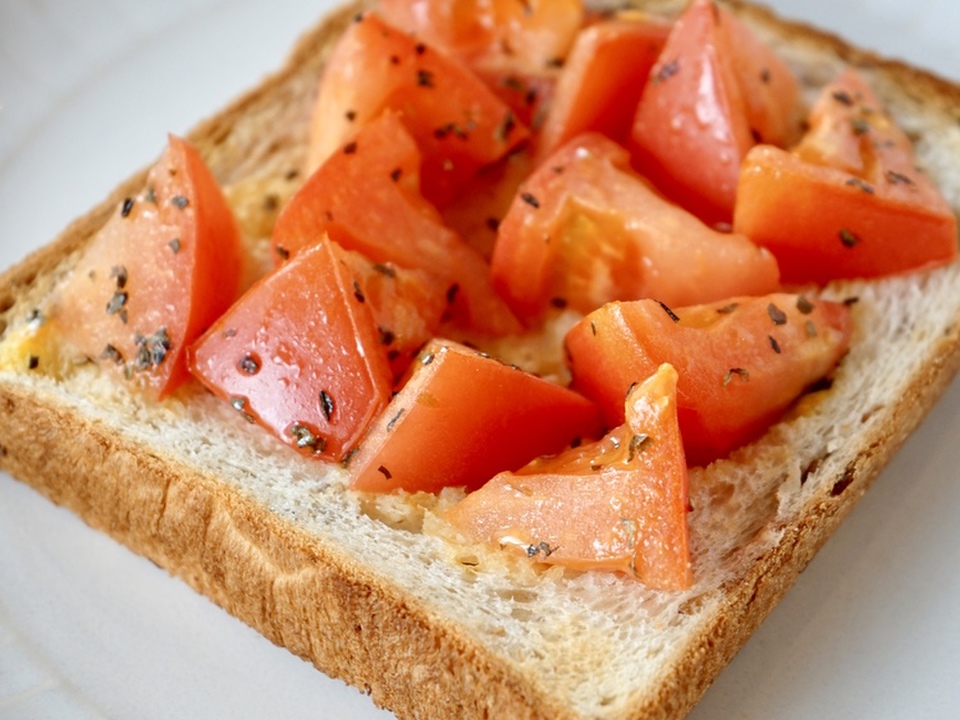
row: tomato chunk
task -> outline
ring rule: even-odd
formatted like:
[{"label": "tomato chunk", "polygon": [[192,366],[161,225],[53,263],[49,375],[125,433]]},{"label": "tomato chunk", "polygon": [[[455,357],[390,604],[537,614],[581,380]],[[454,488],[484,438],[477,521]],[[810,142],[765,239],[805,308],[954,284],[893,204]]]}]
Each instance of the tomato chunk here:
[{"label": "tomato chunk", "polygon": [[332,54],[320,84],[311,129],[308,169],[312,171],[354,137],[359,130],[387,109],[398,112],[423,154],[423,193],[432,202],[442,205],[454,198],[458,188],[482,166],[496,161],[528,136],[528,131],[502,101],[479,79],[459,62],[410,35],[388,25],[374,13],[362,16],[347,29]]},{"label": "tomato chunk", "polygon": [[512,549],[544,563],[564,565],[578,570],[603,569],[627,572],[655,589],[685,589],[692,583],[686,515],[688,511],[688,474],[677,423],[677,371],[666,364],[633,390],[626,399],[625,422],[600,441],[569,450],[554,457],[535,461],[515,473],[503,472],[449,510],[445,518],[468,538]]},{"label": "tomato chunk", "polygon": [[911,141],[882,108],[871,88],[855,71],[849,70],[825,87],[811,113],[809,132],[791,153],[771,146],[758,146],[749,153],[741,171],[734,227],[769,249],[777,256],[786,282],[826,282],[837,278],[875,277],[937,266],[952,261],[957,255],[957,224],[952,208],[927,175],[917,169]]},{"label": "tomato chunk", "polygon": [[113,368],[149,395],[160,398],[169,395],[188,377],[184,350],[233,302],[238,292],[244,259],[237,224],[215,178],[195,149],[184,140],[170,134],[167,149],[149,173],[144,191],[136,197],[127,199],[93,239],[66,284],[60,290],[51,318],[74,347],[102,366]]},{"label": "tomato chunk", "polygon": [[538,153],[541,158],[547,157],[559,147],[579,134],[590,131],[599,132],[623,144],[627,142],[634,114],[652,67],[663,47],[671,27],[667,22],[645,18],[618,19],[595,23],[580,32],[560,75],[546,119],[537,139]]},{"label": "tomato chunk", "polygon": [[774,257],[743,236],[713,231],[692,215],[657,195],[643,179],[630,172],[628,152],[612,141],[595,133],[577,137],[548,159],[522,186],[499,230],[491,262],[492,281],[514,311],[529,322],[541,317],[552,306],[570,307],[586,314],[609,301],[654,297],[672,305],[694,304],[741,294],[762,294],[778,289],[778,270]]},{"label": "tomato chunk", "polygon": [[445,296],[437,295],[435,279],[424,271],[399,267],[391,263],[372,262],[358,252],[344,251],[343,258],[354,274],[361,293],[370,309],[396,384],[404,374],[419,351],[437,332],[448,306]]},{"label": "tomato chunk", "polygon": [[456,343],[438,340],[429,343],[415,363],[409,379],[374,425],[349,463],[353,489],[382,492],[398,489],[434,492],[448,486],[478,487],[498,472],[520,467],[541,454],[556,452],[578,437],[591,436],[599,430],[599,412],[592,403],[576,393]]},{"label": "tomato chunk", "polygon": [[380,0],[378,10],[388,22],[459,58],[475,70],[496,68],[524,74],[537,73],[557,64],[565,58],[585,15],[581,0],[433,0]]},{"label": "tomato chunk", "polygon": [[341,249],[331,242],[321,242],[307,249],[257,282],[190,350],[190,370],[217,395],[230,403],[244,418],[262,425],[279,439],[307,455],[337,461],[356,445],[369,424],[387,404],[391,393],[392,379],[380,334],[357,279]]},{"label": "tomato chunk", "polygon": [[672,363],[679,373],[678,391],[679,421],[688,461],[696,465],[704,465],[761,435],[806,388],[829,373],[849,348],[851,327],[848,307],[822,299],[814,303],[801,295],[777,294],[742,298],[670,310],[654,300],[610,304],[589,315],[569,332],[565,340],[573,381],[573,387],[599,404],[609,427],[623,422],[622,398],[634,384],[641,381],[661,363]]},{"label": "tomato chunk", "polygon": [[328,235],[344,248],[360,252],[374,262],[391,262],[403,268],[422,268],[436,278],[436,294],[449,300],[451,313],[469,328],[485,334],[514,334],[521,326],[493,289],[487,261],[444,223],[436,209],[420,195],[420,154],[412,137],[396,114],[388,111],[362,129],[356,137],[327,160],[289,202],[276,222],[272,238],[282,259]]},{"label": "tomato chunk", "polygon": [[749,149],[760,139],[775,143],[788,133],[797,102],[797,85],[786,65],[731,13],[709,0],[695,0],[675,23],[638,106],[632,132],[633,149],[636,167],[668,195],[709,223],[729,223],[732,218],[740,164]]}]

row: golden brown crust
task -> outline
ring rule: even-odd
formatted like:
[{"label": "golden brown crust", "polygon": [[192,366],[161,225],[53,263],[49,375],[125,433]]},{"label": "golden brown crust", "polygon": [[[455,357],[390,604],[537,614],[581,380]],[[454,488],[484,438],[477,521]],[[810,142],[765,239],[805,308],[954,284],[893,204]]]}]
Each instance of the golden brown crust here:
[{"label": "golden brown crust", "polygon": [[276,643],[314,663],[321,670],[368,692],[377,704],[392,708],[400,717],[505,717],[535,720],[567,717],[564,707],[552,707],[550,699],[532,696],[527,685],[483,649],[469,646],[457,630],[428,615],[415,597],[399,592],[369,570],[308,533],[270,513],[262,505],[187,466],[152,454],[80,414],[8,387],[0,386],[0,467],[133,550],[161,566]]},{"label": "golden brown crust", "polygon": [[[575,720],[581,717],[557,698],[540,691],[509,662],[450,622],[433,615],[420,599],[387,583],[376,570],[272,513],[252,498],[187,465],[149,452],[102,425],[20,388],[0,384],[0,466],[111,536],[170,571],[275,642],[312,661],[318,668],[369,692],[375,701],[405,718],[514,718]],[[931,350],[924,369],[865,439],[861,452],[807,504],[807,512],[780,528],[782,540],[758,558],[745,578],[722,588],[723,608],[690,644],[679,662],[666,669],[656,693],[633,698],[623,718],[675,718],[684,716],[775,605],[943,391],[960,366],[958,329],[952,325]],[[331,41],[366,3],[355,3],[301,40],[285,68],[190,134],[222,182],[234,182],[253,175],[294,171],[302,155],[313,90]],[[736,1],[732,5],[757,23],[784,27],[787,41],[809,46],[811,52],[881,71],[891,82],[949,118],[960,118],[960,88],[911,68],[850,47],[837,38],[799,24],[782,25],[767,11]],[[93,235],[117,205],[143,183],[142,171],[123,184],[103,203],[70,226],[57,240],[0,277],[0,315],[10,309],[25,290]],[[254,135],[266,117],[277,131],[265,141]]]}]

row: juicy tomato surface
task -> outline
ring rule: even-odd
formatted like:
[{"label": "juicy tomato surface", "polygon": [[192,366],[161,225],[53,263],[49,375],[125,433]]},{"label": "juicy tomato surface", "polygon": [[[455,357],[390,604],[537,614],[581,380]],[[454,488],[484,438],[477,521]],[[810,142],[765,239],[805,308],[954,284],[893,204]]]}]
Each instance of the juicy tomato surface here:
[{"label": "juicy tomato surface", "polygon": [[760,435],[806,388],[829,373],[848,350],[851,330],[850,310],[843,304],[822,300],[814,302],[801,295],[775,294],[759,297],[747,297],[671,310],[652,300],[610,304],[587,316],[567,334],[565,342],[573,380],[572,387],[599,404],[609,427],[623,422],[623,396],[662,363],[671,363],[679,373],[678,389],[679,421],[688,461],[703,466]]},{"label": "juicy tomato surface", "polygon": [[494,284],[519,317],[533,321],[552,306],[569,307],[586,314],[609,301],[653,297],[671,305],[693,304],[743,294],[762,294],[779,289],[776,259],[741,235],[716,232],[687,212],[662,198],[630,170],[628,151],[599,134],[586,134],[572,140],[544,162],[523,184],[505,219],[501,223],[490,266]]},{"label": "juicy tomato surface", "polygon": [[372,262],[359,252],[343,251],[344,259],[355,275],[360,294],[370,309],[396,384],[425,343],[435,336],[448,307],[446,296],[437,293],[436,279],[424,271],[399,267],[392,263]]},{"label": "juicy tomato surface", "polygon": [[186,141],[171,134],[166,151],[148,174],[145,191],[137,197],[126,199],[91,242],[60,294],[52,318],[78,351],[102,365],[117,369],[150,395],[161,398],[174,391],[188,376],[184,351],[236,298],[244,265],[238,226],[217,182],[195,149]]},{"label": "juicy tomato surface", "polygon": [[377,9],[387,21],[467,63],[474,70],[494,70],[536,74],[559,64],[566,55],[583,21],[584,13],[581,0],[381,0]]},{"label": "juicy tomato surface", "polygon": [[493,289],[488,266],[481,254],[445,225],[436,209],[420,195],[420,153],[412,137],[395,113],[386,112],[361,130],[357,137],[331,156],[306,182],[283,210],[275,226],[272,239],[282,260],[326,235],[345,248],[359,252],[375,262],[391,262],[403,268],[421,268],[436,278],[436,294],[450,302],[450,311],[468,327],[484,334],[512,334],[521,330],[517,320]]},{"label": "juicy tomato surface", "polygon": [[734,227],[777,255],[785,282],[826,282],[838,278],[875,277],[941,265],[957,257],[957,220],[948,202],[932,182],[917,166],[911,141],[884,110],[870,87],[857,72],[850,69],[824,88],[809,117],[810,130],[792,152],[765,145],[754,148],[745,159],[740,179]]},{"label": "juicy tomato surface", "polygon": [[576,438],[595,436],[601,426],[597,406],[574,392],[461,345],[436,339],[424,348],[407,381],[361,443],[356,454],[348,460],[352,486],[355,490],[382,492],[398,489],[435,492],[446,486],[464,486],[473,491],[500,471],[517,469],[539,455],[560,451]]},{"label": "juicy tomato surface", "polygon": [[687,467],[677,422],[677,371],[667,364],[631,391],[626,399],[625,422],[599,441],[572,448],[556,456],[534,461],[516,473],[503,472],[447,511],[446,519],[470,539],[514,550],[542,562],[567,566],[579,570],[602,569],[626,572],[655,589],[684,589],[692,583],[686,516],[689,508]]},{"label": "juicy tomato surface", "polygon": [[524,73],[507,67],[477,68],[476,75],[510,108],[521,123],[535,132],[543,125],[548,108],[552,105],[558,77],[559,68],[551,68],[539,73]]},{"label": "juicy tomato surface", "polygon": [[741,160],[757,141],[768,136],[772,142],[781,136],[783,119],[793,117],[797,97],[796,84],[785,64],[753,35],[736,17],[710,0],[695,0],[678,19],[654,68],[639,104],[632,129],[632,149],[637,168],[669,196],[710,224],[731,222]]},{"label": "juicy tomato surface", "polygon": [[534,159],[529,147],[512,153],[497,163],[482,169],[466,187],[460,198],[442,210],[443,221],[461,236],[489,262],[492,255],[500,225],[517,195],[519,187],[529,176],[534,167]]},{"label": "juicy tomato surface", "polygon": [[500,158],[530,134],[508,107],[472,72],[459,62],[399,29],[389,26],[375,14],[365,14],[350,25],[335,48],[320,83],[311,127],[308,170],[312,171],[354,137],[358,131],[388,109],[398,113],[423,154],[423,193],[431,202],[442,205],[454,198],[458,188],[483,166]]},{"label": "juicy tomato surface", "polygon": [[591,25],[580,32],[559,76],[543,125],[536,140],[538,156],[542,159],[579,134],[590,131],[600,132],[624,145],[627,141],[635,112],[652,67],[663,47],[671,27],[668,23],[643,17],[602,21]]},{"label": "juicy tomato surface", "polygon": [[366,428],[390,400],[392,377],[382,338],[358,280],[342,250],[333,242],[321,242],[307,249],[260,279],[190,349],[190,370],[214,393],[230,403],[244,418],[262,425],[278,438],[304,454],[337,461],[356,445]]}]

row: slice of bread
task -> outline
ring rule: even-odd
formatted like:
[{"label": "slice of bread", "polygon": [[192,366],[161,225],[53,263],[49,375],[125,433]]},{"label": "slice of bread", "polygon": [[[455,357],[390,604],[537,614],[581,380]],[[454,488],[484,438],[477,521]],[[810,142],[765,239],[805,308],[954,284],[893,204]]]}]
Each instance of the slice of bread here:
[{"label": "slice of bread", "polygon": [[[854,297],[858,334],[831,390],[805,400],[799,413],[774,428],[762,441],[692,477],[695,586],[687,593],[655,593],[624,577],[525,572],[490,555],[462,551],[434,535],[392,527],[352,495],[343,491],[339,471],[297,459],[194,386],[161,406],[139,401],[91,368],[80,369],[60,383],[25,369],[0,373],[2,467],[180,577],[274,641],[361,688],[402,717],[589,718],[678,717],[684,714],[787,588],[945,387],[957,367],[958,267],[937,272],[830,288],[836,298]],[[252,237],[272,221],[265,194],[287,197],[297,183],[289,174],[302,160],[307,115],[325,47],[357,9],[351,7],[303,40],[287,69],[191,135],[228,191]],[[900,122],[917,138],[919,159],[959,208],[960,94],[955,88],[896,64],[883,63],[802,28],[776,25],[766,14],[743,7],[811,88],[827,80],[842,62],[859,63]],[[75,252],[143,178],[133,178],[51,245],[2,277],[3,346],[14,347],[51,285],[75,259]]]}]

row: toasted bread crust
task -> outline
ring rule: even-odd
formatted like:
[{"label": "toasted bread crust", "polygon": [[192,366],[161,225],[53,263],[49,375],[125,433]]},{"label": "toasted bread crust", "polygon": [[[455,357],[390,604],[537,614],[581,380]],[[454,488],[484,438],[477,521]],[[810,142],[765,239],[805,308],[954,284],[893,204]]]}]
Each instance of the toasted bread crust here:
[{"label": "toasted bread crust", "polygon": [[[180,460],[152,452],[108,426],[29,387],[0,381],[0,467],[173,574],[275,642],[372,695],[375,702],[406,718],[514,718],[576,720],[584,717],[453,621],[441,618],[415,595],[391,584],[373,567],[277,515],[255,499]],[[686,714],[788,589],[941,394],[960,367],[960,332],[952,322],[927,349],[922,370],[913,374],[906,389],[883,410],[883,419],[864,431],[854,456],[804,504],[804,512],[777,527],[781,539],[756,557],[747,574],[709,594],[721,598],[720,607],[687,643],[681,659],[665,668],[653,693],[639,693],[609,718],[678,718]],[[312,93],[331,43],[356,13],[371,3],[357,3],[341,10],[301,40],[284,69],[216,116],[200,124],[190,136],[224,184],[255,176],[288,173],[302,162]],[[945,119],[960,120],[960,88],[904,65],[850,47],[838,38],[798,24],[783,24],[767,11],[737,1],[733,8],[760,25],[778,29],[785,43],[799,45],[832,63],[843,62],[866,68],[886,86],[923,103]],[[141,187],[145,173],[139,172],[46,247],[0,277],[0,311],[14,313],[18,303],[97,231],[119,202]],[[278,130],[266,139],[256,132],[266,124]]]}]

